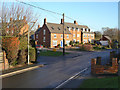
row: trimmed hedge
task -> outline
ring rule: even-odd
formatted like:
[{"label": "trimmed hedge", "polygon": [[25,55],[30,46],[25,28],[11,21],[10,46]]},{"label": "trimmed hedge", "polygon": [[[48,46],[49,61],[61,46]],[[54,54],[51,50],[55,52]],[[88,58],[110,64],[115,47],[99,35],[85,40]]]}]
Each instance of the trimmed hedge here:
[{"label": "trimmed hedge", "polygon": [[32,47],[29,47],[29,51],[30,61],[32,62],[36,62],[36,49]]}]

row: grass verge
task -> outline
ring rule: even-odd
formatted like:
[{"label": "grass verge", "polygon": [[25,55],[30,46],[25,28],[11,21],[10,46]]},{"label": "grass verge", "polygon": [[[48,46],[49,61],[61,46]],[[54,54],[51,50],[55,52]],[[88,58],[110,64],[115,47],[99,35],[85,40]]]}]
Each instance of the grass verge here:
[{"label": "grass verge", "polygon": [[[59,56],[63,55],[63,52],[57,51],[55,51],[57,52],[48,50],[46,51],[40,51],[40,52],[39,56]],[[66,52],[65,52],[65,54],[70,54]]]},{"label": "grass verge", "polygon": [[79,88],[118,88],[119,87],[120,89],[120,75],[118,78],[116,75],[116,77],[102,78],[94,78],[88,79],[84,81],[83,82],[80,86]]}]

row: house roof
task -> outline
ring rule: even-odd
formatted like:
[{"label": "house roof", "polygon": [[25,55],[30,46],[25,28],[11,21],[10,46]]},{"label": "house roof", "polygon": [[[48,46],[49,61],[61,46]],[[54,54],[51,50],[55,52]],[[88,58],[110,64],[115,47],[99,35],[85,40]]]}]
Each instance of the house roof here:
[{"label": "house roof", "polygon": [[89,34],[87,33],[91,34],[94,34],[94,32],[90,32],[84,31],[83,33]]},{"label": "house roof", "polygon": [[[51,33],[63,33],[63,24],[49,23],[46,24],[49,29]],[[69,30],[69,28],[72,28],[70,29],[75,28],[75,30],[79,28],[81,31],[81,28],[88,28],[88,26],[82,25],[76,25],[73,23],[66,23],[64,24],[65,28],[65,34],[71,34]]]},{"label": "house roof", "polygon": [[41,29],[41,27],[39,28],[35,31],[35,34],[38,34]]},{"label": "house roof", "polygon": [[[51,33],[63,33],[63,25],[61,24],[49,23],[46,24]],[[71,34],[69,30],[66,28],[65,27],[64,33],[67,34]]]},{"label": "house roof", "polygon": [[108,36],[103,36],[106,38],[111,41],[111,38]]}]

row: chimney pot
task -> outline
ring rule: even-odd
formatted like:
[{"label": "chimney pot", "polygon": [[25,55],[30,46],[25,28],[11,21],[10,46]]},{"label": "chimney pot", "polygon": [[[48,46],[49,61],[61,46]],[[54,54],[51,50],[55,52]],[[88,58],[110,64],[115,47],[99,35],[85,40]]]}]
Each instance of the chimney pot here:
[{"label": "chimney pot", "polygon": [[44,22],[44,24],[47,24],[47,19],[45,17]]},{"label": "chimney pot", "polygon": [[75,19],[74,24],[78,25],[77,21]]},{"label": "chimney pot", "polygon": [[12,17],[11,16],[10,21],[12,21]]},{"label": "chimney pot", "polygon": [[26,20],[26,16],[25,15],[23,19]]},{"label": "chimney pot", "polygon": [[38,30],[40,27],[40,25],[38,25]]},{"label": "chimney pot", "polygon": [[61,19],[61,24],[63,24],[63,19]]}]

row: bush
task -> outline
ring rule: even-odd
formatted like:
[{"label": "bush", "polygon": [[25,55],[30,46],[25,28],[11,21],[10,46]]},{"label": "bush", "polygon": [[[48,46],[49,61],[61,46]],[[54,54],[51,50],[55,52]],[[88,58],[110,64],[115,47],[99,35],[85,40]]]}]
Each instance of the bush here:
[{"label": "bush", "polygon": [[82,49],[87,51],[91,51],[93,49],[92,45],[88,44],[84,44],[83,46],[82,44]]},{"label": "bush", "polygon": [[30,47],[29,50],[30,61],[32,62],[36,62],[36,49],[32,47]]},{"label": "bush", "polygon": [[2,37],[2,48],[6,51],[6,55],[9,63],[11,64],[9,65],[16,65],[17,63],[18,53],[20,41],[19,42],[18,37]]},{"label": "bush", "polygon": [[20,45],[19,46],[20,50],[19,48],[18,60],[18,64],[25,64],[25,63],[27,59],[26,60],[27,56],[27,50],[28,44],[27,37],[21,37],[20,40]]},{"label": "bush", "polygon": [[73,41],[69,41],[71,42],[68,44],[73,46]]}]

